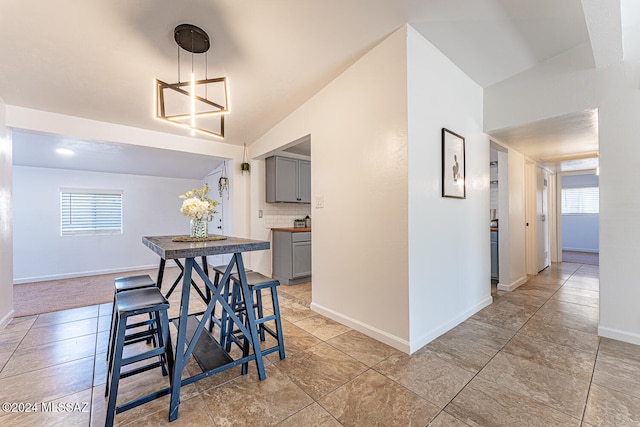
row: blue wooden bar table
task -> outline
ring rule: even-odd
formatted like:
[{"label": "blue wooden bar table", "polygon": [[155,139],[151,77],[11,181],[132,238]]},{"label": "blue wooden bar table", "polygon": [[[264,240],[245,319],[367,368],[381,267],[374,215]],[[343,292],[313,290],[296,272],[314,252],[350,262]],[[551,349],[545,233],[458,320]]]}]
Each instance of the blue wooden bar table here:
[{"label": "blue wooden bar table", "polygon": [[[177,420],[181,387],[227,369],[255,360],[259,377],[263,381],[266,376],[254,310],[246,310],[247,321],[248,326],[241,320],[229,305],[222,292],[223,286],[216,287],[195,259],[199,257],[205,260],[208,255],[232,254],[232,259],[219,283],[226,283],[235,265],[240,278],[243,297],[251,308],[252,296],[247,283],[242,256],[243,252],[270,249],[269,241],[262,241],[231,237],[227,237],[223,240],[191,242],[176,242],[172,240],[177,236],[142,237],[142,243],[161,257],[161,267],[168,260],[185,259],[180,311],[178,318],[175,355],[175,369],[171,375],[169,391],[171,395],[169,415],[169,421]],[[228,355],[222,358],[222,364],[192,377],[182,379],[182,374],[188,360],[191,355],[210,318],[217,301],[223,310],[249,340],[254,352],[237,360],[232,360]],[[189,314],[189,302],[193,271],[202,279],[211,295],[207,307],[195,329],[187,330]],[[221,348],[217,351],[225,352]]]}]

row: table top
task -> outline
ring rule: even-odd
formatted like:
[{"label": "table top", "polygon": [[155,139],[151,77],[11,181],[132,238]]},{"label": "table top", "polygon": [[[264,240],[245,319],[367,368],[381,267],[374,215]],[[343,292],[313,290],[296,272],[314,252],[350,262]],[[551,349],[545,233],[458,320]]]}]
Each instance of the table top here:
[{"label": "table top", "polygon": [[223,240],[198,242],[173,242],[171,239],[177,236],[146,236],[142,238],[142,243],[164,259],[194,258],[202,256],[226,254],[269,249],[271,245],[269,241],[254,240],[227,236],[227,239]]}]

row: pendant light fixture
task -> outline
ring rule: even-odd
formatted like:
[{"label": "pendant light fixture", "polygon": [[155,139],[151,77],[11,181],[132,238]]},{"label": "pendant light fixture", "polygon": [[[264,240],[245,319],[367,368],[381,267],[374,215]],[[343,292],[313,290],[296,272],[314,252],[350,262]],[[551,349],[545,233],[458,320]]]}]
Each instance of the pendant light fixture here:
[{"label": "pendant light fixture", "polygon": [[[227,84],[227,77],[208,78],[208,63],[207,52],[210,47],[210,39],[206,32],[197,26],[189,24],[181,24],[174,29],[174,38],[178,46],[178,83],[166,83],[158,79],[155,80],[155,118],[189,129],[193,136],[197,132],[224,139],[224,117],[229,111]],[[189,80],[181,81],[181,66],[180,59],[181,49],[191,53]],[[196,55],[204,54],[204,71],[201,76],[196,76]]]}]

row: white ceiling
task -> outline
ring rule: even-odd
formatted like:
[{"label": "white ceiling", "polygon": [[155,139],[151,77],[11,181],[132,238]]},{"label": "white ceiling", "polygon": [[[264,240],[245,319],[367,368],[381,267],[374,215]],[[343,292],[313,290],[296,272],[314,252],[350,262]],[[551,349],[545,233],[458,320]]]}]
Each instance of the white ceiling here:
[{"label": "white ceiling", "polygon": [[208,56],[208,77],[229,76],[231,112],[225,120],[226,142],[239,145],[250,144],[303,103],[396,29],[409,22],[483,88],[494,84],[568,50],[591,43],[581,0],[270,0],[135,0],[59,0],[47,2],[39,0],[1,0],[0,8],[0,96],[9,104],[183,135],[185,130],[152,119],[154,78],[169,82],[177,81],[177,46],[173,40],[173,29],[177,24],[190,23],[205,29],[213,40]]},{"label": "white ceiling", "polygon": [[[39,167],[141,175],[191,179],[202,179],[222,163],[223,159],[215,157],[178,151],[161,149],[104,141],[88,141],[57,135],[20,131],[15,131],[13,135],[13,150],[14,164],[22,166]],[[74,154],[63,154],[56,152],[60,148],[71,150]]]},{"label": "white ceiling", "polygon": [[552,169],[567,170],[595,169],[598,165],[598,152],[599,148],[598,129],[598,111],[594,109],[584,111],[529,123],[513,128],[502,129],[491,132],[491,136],[521,152],[526,153],[528,157],[547,165]]}]

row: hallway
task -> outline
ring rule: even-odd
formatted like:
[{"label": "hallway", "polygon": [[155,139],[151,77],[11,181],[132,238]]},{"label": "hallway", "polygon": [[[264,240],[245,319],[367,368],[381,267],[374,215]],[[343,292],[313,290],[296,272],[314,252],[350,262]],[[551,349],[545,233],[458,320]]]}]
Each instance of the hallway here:
[{"label": "hallway", "polygon": [[[412,355],[411,357],[310,311],[311,284],[279,287],[288,357],[283,361],[269,357],[266,381],[259,382],[252,368],[248,376],[240,376],[234,369],[184,388],[178,421],[168,424],[166,397],[116,416],[117,425],[190,425],[373,426],[473,426],[528,425],[623,426],[640,424],[640,347],[598,337],[598,266],[565,263],[554,264],[513,292],[494,291],[494,303]],[[104,424],[104,355],[111,305],[102,305],[15,319],[5,330],[0,331],[0,402],[88,402],[86,411],[67,413],[0,413],[0,425],[9,426],[66,424],[76,426]],[[122,383],[121,396],[128,398],[164,384],[165,379],[152,370]],[[187,369],[198,369],[194,362]]]}]

